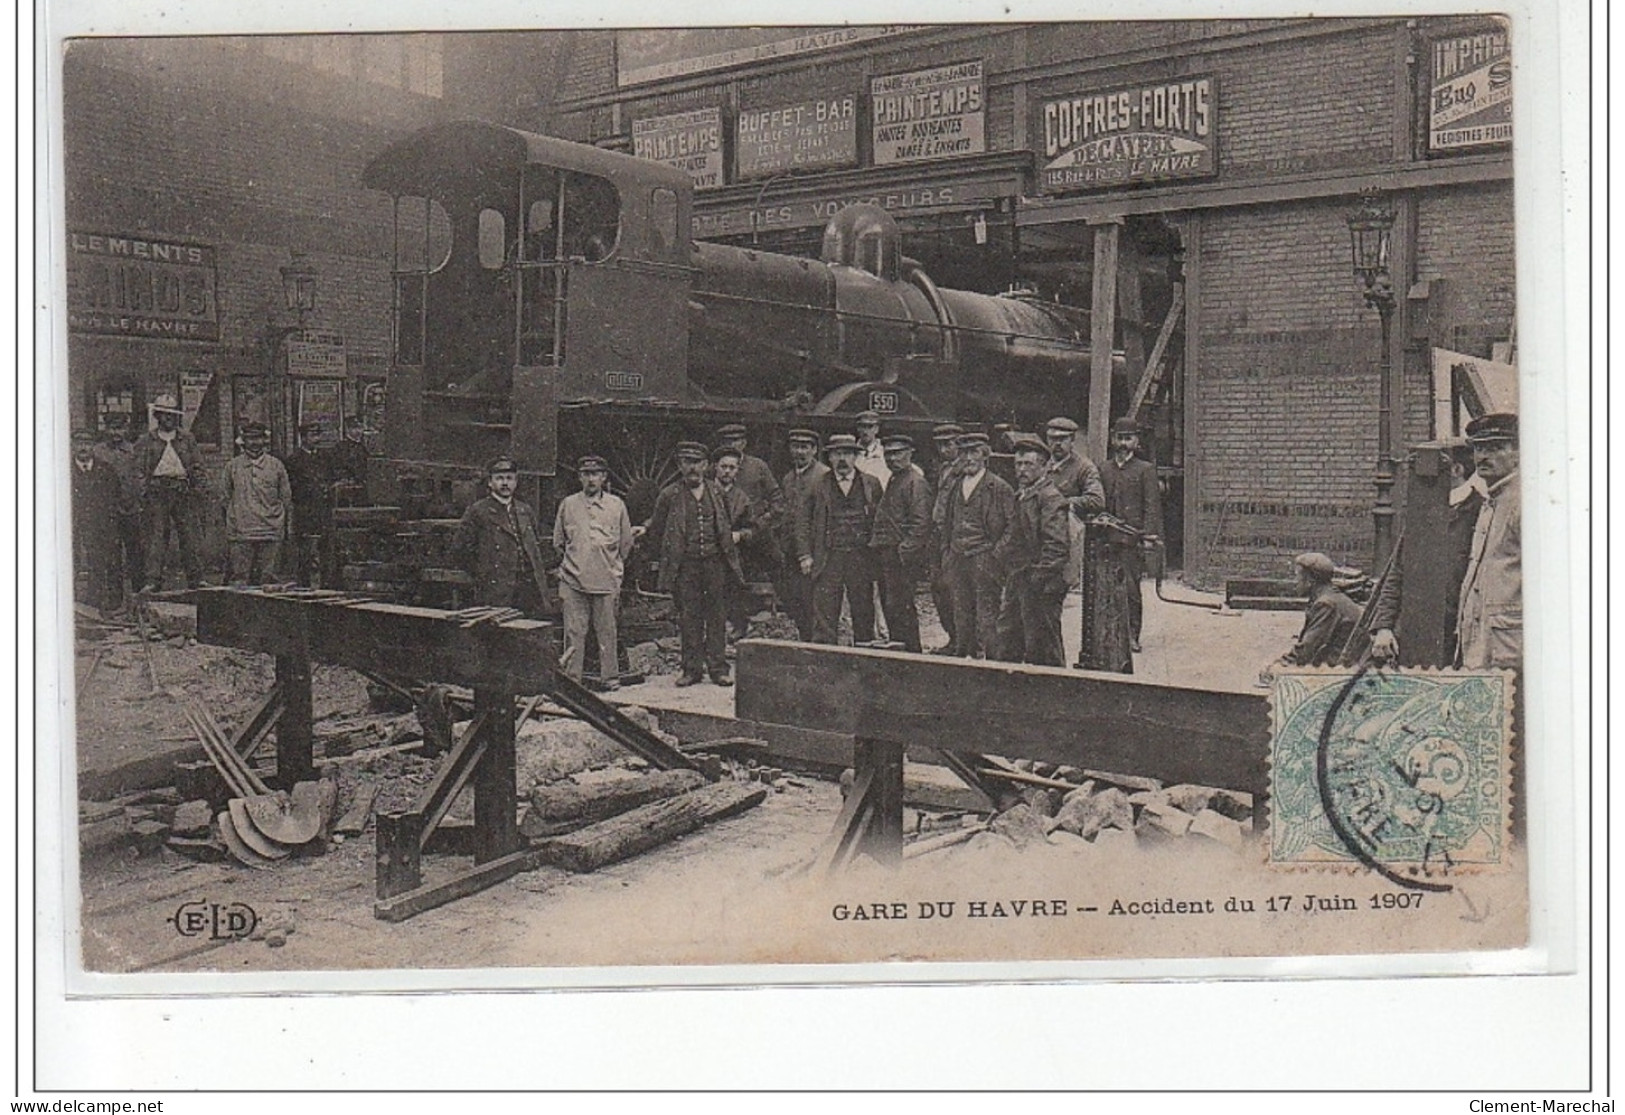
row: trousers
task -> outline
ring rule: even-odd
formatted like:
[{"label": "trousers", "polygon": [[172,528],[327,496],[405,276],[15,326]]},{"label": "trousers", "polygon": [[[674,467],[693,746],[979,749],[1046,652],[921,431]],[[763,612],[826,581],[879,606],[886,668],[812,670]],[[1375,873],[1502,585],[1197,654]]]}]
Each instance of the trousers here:
[{"label": "trousers", "polygon": [[813,642],[833,645],[837,643],[843,594],[851,610],[854,643],[872,642],[875,628],[875,579],[870,553],[866,550],[832,550],[826,558],[824,567],[813,580]]},{"label": "trousers", "polygon": [[699,678],[708,670],[714,677],[728,674],[725,633],[727,598],[731,575],[726,563],[720,555],[704,558],[684,558],[677,572],[673,595],[678,609],[681,667],[684,677]]},{"label": "trousers", "polygon": [[189,489],[182,484],[171,484],[154,481],[145,494],[144,512],[146,563],[145,579],[148,584],[162,588],[165,558],[168,545],[168,530],[173,526],[188,588],[195,588],[201,584],[201,566],[194,529],[192,500]]},{"label": "trousers", "polygon": [[228,545],[230,583],[260,585],[272,583],[280,579],[278,571],[282,548],[282,540],[230,540]]},{"label": "trousers", "polygon": [[1013,575],[1003,589],[997,621],[998,657],[1006,661],[1053,666],[1065,665],[1061,618],[1065,592],[1046,591],[1025,573]]},{"label": "trousers", "polygon": [[617,595],[613,593],[594,594],[583,592],[561,581],[559,587],[564,626],[562,664],[566,675],[578,681],[583,678],[589,626],[597,633],[600,675],[605,682],[617,679],[618,671]]},{"label": "trousers", "polygon": [[944,559],[944,576],[948,584],[953,606],[955,630],[954,650],[960,657],[987,657],[997,651],[997,622],[1001,599],[1001,589],[990,552],[974,556],[961,555],[949,550]]},{"label": "trousers", "polygon": [[912,562],[905,560],[896,548],[887,548],[879,551],[879,583],[881,603],[890,639],[903,644],[905,649],[915,654],[922,651],[918,613],[915,598],[916,577]]}]

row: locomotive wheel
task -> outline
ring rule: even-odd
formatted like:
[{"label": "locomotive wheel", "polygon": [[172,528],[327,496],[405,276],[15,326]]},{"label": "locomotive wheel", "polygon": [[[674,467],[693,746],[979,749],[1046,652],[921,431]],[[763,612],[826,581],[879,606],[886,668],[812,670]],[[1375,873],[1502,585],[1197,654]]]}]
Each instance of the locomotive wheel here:
[{"label": "locomotive wheel", "polygon": [[638,431],[643,434],[655,434],[642,444],[618,446],[606,454],[610,467],[612,490],[619,492],[627,505],[629,516],[635,524],[645,521],[653,511],[659,492],[680,477],[675,460],[675,438],[651,431]]}]

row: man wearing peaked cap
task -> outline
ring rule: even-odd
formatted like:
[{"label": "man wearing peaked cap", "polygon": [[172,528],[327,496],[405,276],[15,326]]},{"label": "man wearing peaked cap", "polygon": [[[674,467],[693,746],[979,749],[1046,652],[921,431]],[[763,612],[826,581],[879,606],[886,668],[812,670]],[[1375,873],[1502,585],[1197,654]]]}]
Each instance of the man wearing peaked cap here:
[{"label": "man wearing peaked cap", "polygon": [[505,453],[490,460],[485,470],[488,494],[470,505],[464,514],[453,537],[450,551],[457,564],[471,575],[473,604],[510,607],[534,616],[542,613],[546,595],[546,563],[536,513],[529,503],[517,497],[517,462]]},{"label": "man wearing peaked cap", "polygon": [[750,453],[748,447],[748,431],[742,423],[731,423],[719,429],[716,436],[720,447],[736,449],[739,453],[738,487],[749,503],[755,531],[748,544],[742,549],[741,558],[751,579],[771,580],[777,569],[779,558],[775,544],[775,533],[783,514],[783,497],[780,485],[766,461]]},{"label": "man wearing peaked cap", "polygon": [[607,490],[608,468],[605,458],[590,453],[579,458],[576,468],[581,489],[559,501],[553,526],[552,547],[560,557],[558,580],[564,631],[561,664],[567,676],[579,681],[584,677],[588,630],[596,632],[600,675],[605,690],[619,688],[617,609],[626,562],[635,541],[625,502]]},{"label": "man wearing peaked cap", "polygon": [[[746,556],[758,529],[754,516],[754,507],[740,485],[743,454],[736,444],[730,442],[718,446],[711,455],[713,479],[722,498],[735,544],[739,547],[742,567],[749,573]],[[736,640],[747,636],[751,606],[751,598],[746,582],[730,586],[726,610],[726,620],[732,631],[731,638]]]},{"label": "man wearing peaked cap", "polygon": [[1007,530],[1015,508],[1015,492],[1008,483],[985,468],[989,453],[989,437],[982,433],[966,433],[956,440],[962,464],[958,475],[947,479],[934,504],[933,519],[944,547],[943,575],[951,593],[955,631],[945,653],[966,657],[985,657],[994,654],[997,643],[997,620],[1002,584],[992,552]]},{"label": "man wearing peaked cap", "polygon": [[878,435],[881,424],[879,414],[871,409],[857,414],[854,427],[858,451],[855,467],[876,479],[884,490],[890,479],[890,471],[885,465],[883,445]]},{"label": "man wearing peaked cap", "polygon": [[808,511],[808,502],[814,485],[829,469],[818,460],[819,435],[810,429],[796,428],[788,432],[787,439],[792,468],[784,474],[781,483],[784,509],[776,533],[777,548],[783,559],[775,588],[779,601],[797,628],[798,636],[803,642],[813,638],[812,579],[801,571],[798,558],[796,535]]},{"label": "man wearing peaked cap", "polygon": [[697,685],[708,671],[714,685],[732,686],[726,659],[726,611],[730,593],[743,583],[743,573],[727,506],[717,485],[705,477],[709,452],[702,444],[684,441],[676,447],[681,479],[661,490],[645,532],[659,545],[659,587],[672,594],[677,607],[682,667],[678,686]]},{"label": "man wearing peaked cap", "polygon": [[292,505],[292,488],[285,465],[269,452],[270,432],[262,423],[247,423],[242,428],[244,452],[230,459],[225,465],[223,487],[230,582],[234,584],[266,584],[278,579],[283,545],[288,537]]},{"label": "man wearing peaked cap", "polygon": [[[929,569],[931,595],[941,624],[949,640],[947,648],[935,648],[931,653],[943,653],[954,646],[956,629],[951,590],[943,574],[943,548],[946,542],[933,525]],[[965,432],[959,424],[943,423],[933,427],[932,440],[938,463],[935,480],[932,523],[941,521],[936,506],[948,489],[949,480],[958,476],[958,459],[957,438]]]},{"label": "man wearing peaked cap", "polygon": [[891,640],[901,642],[906,650],[918,654],[922,650],[915,594],[916,583],[929,572],[932,561],[930,542],[933,499],[929,483],[912,462],[914,443],[908,435],[892,434],[883,439],[887,465],[893,476],[878,505],[870,544],[875,553],[881,604]]},{"label": "man wearing peaked cap", "polygon": [[1138,537],[1113,532],[1111,550],[1121,565],[1126,588],[1129,613],[1131,651],[1139,652],[1143,618],[1144,548],[1154,546],[1160,541],[1162,522],[1159,479],[1155,465],[1137,456],[1139,433],[1137,424],[1132,418],[1124,417],[1114,421],[1111,434],[1111,455],[1101,472],[1107,513],[1121,520],[1138,532]]},{"label": "man wearing peaked cap", "polygon": [[145,509],[144,538],[146,558],[145,587],[153,592],[162,588],[169,531],[173,528],[188,588],[201,585],[201,566],[195,524],[198,500],[207,491],[202,455],[191,433],[181,428],[183,413],[173,394],[158,395],[150,407],[155,427],[142,436],[135,449]]},{"label": "man wearing peaked cap", "polygon": [[1050,457],[1048,446],[1034,436],[1017,437],[1013,446],[1014,466],[1019,485],[1009,528],[994,549],[994,559],[1003,580],[997,623],[997,656],[1005,660],[1052,666],[1064,666],[1061,613],[1068,586],[1066,565],[1070,551],[1068,506],[1045,469]]},{"label": "man wearing peaked cap", "polygon": [[1106,499],[1099,468],[1089,457],[1077,451],[1076,441],[1079,425],[1074,419],[1059,415],[1045,424],[1043,437],[1049,451],[1048,474],[1073,513],[1069,521],[1069,552],[1067,574],[1069,588],[1076,588],[1080,581],[1084,556],[1084,518],[1105,509]]},{"label": "man wearing peaked cap", "polygon": [[1308,597],[1303,626],[1294,646],[1278,661],[1281,666],[1316,666],[1349,664],[1363,656],[1363,647],[1353,648],[1345,655],[1345,647],[1360,622],[1361,608],[1332,584],[1336,565],[1327,555],[1316,552],[1299,554],[1295,559],[1297,591]]},{"label": "man wearing peaked cap", "polygon": [[1475,468],[1487,487],[1474,527],[1470,558],[1459,596],[1456,664],[1469,668],[1496,667],[1522,668],[1523,628],[1521,569],[1521,500],[1518,417],[1510,413],[1490,413],[1470,421],[1465,432],[1471,446]]},{"label": "man wearing peaked cap", "polygon": [[876,510],[883,491],[875,478],[856,469],[858,442],[852,435],[833,434],[825,446],[831,469],[815,481],[807,498],[805,514],[797,524],[796,553],[800,570],[812,580],[813,641],[835,645],[844,596],[851,613],[854,643],[872,642],[875,631],[875,580],[873,558],[870,550]]}]

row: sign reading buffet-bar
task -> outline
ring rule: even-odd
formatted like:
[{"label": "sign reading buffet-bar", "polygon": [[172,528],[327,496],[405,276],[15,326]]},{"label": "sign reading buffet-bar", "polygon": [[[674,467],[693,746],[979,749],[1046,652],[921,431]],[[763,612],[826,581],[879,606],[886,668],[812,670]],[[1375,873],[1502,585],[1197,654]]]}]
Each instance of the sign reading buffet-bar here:
[{"label": "sign reading buffet-bar", "polygon": [[717,106],[678,114],[645,118],[634,121],[632,131],[634,155],[666,164],[689,174],[696,188],[716,187],[724,184],[721,112]]},{"label": "sign reading buffet-bar", "polygon": [[766,109],[740,110],[736,126],[736,166],[738,179],[766,176],[793,169],[856,165],[856,98],[848,94]]},{"label": "sign reading buffet-bar", "polygon": [[1037,118],[1042,159],[1039,178],[1041,190],[1052,192],[1123,185],[1130,183],[1215,175],[1217,168],[1216,145],[1217,81],[1212,75],[1203,75],[1045,101]]},{"label": "sign reading buffet-bar", "polygon": [[875,165],[915,162],[985,152],[985,99],[982,61],[977,60],[916,72],[876,77],[871,82],[872,127]]}]

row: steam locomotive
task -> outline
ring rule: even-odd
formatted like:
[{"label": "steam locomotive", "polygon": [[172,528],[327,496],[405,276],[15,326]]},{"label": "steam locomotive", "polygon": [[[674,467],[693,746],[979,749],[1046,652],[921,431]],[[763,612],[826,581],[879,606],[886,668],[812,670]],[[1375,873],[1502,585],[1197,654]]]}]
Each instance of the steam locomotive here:
[{"label": "steam locomotive", "polygon": [[413,518],[455,517],[477,492],[480,466],[501,451],[516,456],[524,490],[544,514],[574,485],[570,462],[588,450],[609,458],[614,482],[637,516],[674,472],[670,450],[683,438],[709,439],[718,424],[739,420],[751,428],[753,447],[772,447],[788,425],[846,430],[857,411],[876,409],[889,427],[918,433],[947,420],[1032,428],[1057,412],[1083,418],[1089,371],[1087,313],[1024,295],[995,296],[937,287],[919,264],[904,255],[897,222],[878,206],[856,204],[838,211],[825,230],[820,261],[691,240],[692,185],[686,174],[658,163],[481,122],[430,126],[390,146],[365,167],[364,185],[391,196],[393,207],[393,348],[380,452],[370,464],[369,495]]}]

